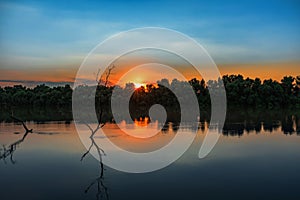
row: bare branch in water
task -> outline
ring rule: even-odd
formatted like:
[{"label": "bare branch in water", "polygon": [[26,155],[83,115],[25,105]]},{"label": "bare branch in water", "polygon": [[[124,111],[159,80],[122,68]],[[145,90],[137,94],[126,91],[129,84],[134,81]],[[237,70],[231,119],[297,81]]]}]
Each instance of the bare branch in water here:
[{"label": "bare branch in water", "polygon": [[11,118],[19,122],[21,122],[26,132],[29,133],[29,132],[32,133],[33,129],[28,129],[25,123],[21,120],[13,116],[11,116]]},{"label": "bare branch in water", "polygon": [[90,183],[86,189],[85,188],[85,193],[88,193],[89,191],[92,187],[92,186],[96,184],[97,185],[97,189],[96,198],[98,200],[101,198],[107,199],[108,200],[109,198],[108,192],[108,188],[105,185],[103,181],[103,178],[101,178],[101,174],[100,176]]},{"label": "bare branch in water", "polygon": [[[100,172],[99,177],[98,177],[86,188],[85,192],[86,194],[90,190],[93,185],[97,184],[97,189],[96,198],[99,199],[100,197],[104,197],[105,199],[109,199],[108,193],[108,189],[104,184],[103,180],[104,172],[104,165],[101,157],[106,155],[103,149],[99,147],[99,146],[96,142],[94,137],[98,130],[103,127],[105,126],[106,122],[102,122],[104,112],[103,107],[101,105],[98,111],[99,115],[98,119],[98,123],[95,129],[94,129],[87,123],[83,123],[87,126],[91,133],[90,137],[91,143],[89,147],[86,152],[82,155],[80,160],[83,161],[86,156],[90,153],[92,148],[95,147],[99,158],[99,162]],[[100,72],[100,68],[98,71],[96,75],[96,79],[99,86],[104,85],[102,86],[107,87],[111,73],[115,67],[114,65],[110,67],[109,67],[105,75],[105,77],[103,81],[103,76],[99,77]]]},{"label": "bare branch in water", "polygon": [[25,130],[25,132],[22,138],[11,144],[6,148],[3,144],[2,150],[1,148],[0,151],[0,160],[4,160],[4,162],[7,157],[11,157],[10,158],[11,163],[15,164],[15,162],[13,158],[13,155],[19,145],[23,142],[24,142],[25,138],[27,137],[29,133],[32,133],[32,129],[28,129],[28,128],[25,123],[21,120],[15,117],[12,116],[10,117],[17,121],[22,123],[23,126]]}]

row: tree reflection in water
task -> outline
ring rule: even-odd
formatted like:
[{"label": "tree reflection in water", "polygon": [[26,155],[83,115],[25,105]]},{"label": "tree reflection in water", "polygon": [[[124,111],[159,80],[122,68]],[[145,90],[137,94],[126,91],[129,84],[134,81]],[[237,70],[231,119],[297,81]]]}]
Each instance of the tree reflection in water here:
[{"label": "tree reflection in water", "polygon": [[6,164],[6,158],[9,157],[10,157],[10,160],[12,164],[15,164],[16,162],[13,158],[14,153],[21,143],[24,142],[25,139],[29,133],[30,132],[26,131],[21,139],[18,140],[11,144],[10,144],[7,148],[4,144],[2,148],[0,148],[0,160],[3,160]]},{"label": "tree reflection in water", "polygon": [[85,193],[88,193],[93,186],[96,185],[97,192],[96,193],[96,198],[97,200],[102,199],[109,199],[108,193],[108,189],[105,185],[104,180],[104,165],[101,157],[106,155],[103,149],[99,147],[99,145],[95,142],[94,137],[97,131],[105,125],[105,123],[101,124],[102,123],[98,123],[97,127],[93,130],[90,125],[89,126],[86,122],[85,124],[89,129],[91,132],[90,138],[91,142],[90,146],[89,147],[86,152],[82,155],[81,160],[82,162],[84,159],[90,152],[93,147],[96,148],[97,153],[99,158],[99,176],[91,182],[85,190]]},{"label": "tree reflection in water", "polygon": [[[223,130],[222,134],[228,136],[241,136],[245,133],[267,133],[276,132],[289,135],[294,134],[300,135],[300,121],[299,114],[292,114],[281,112],[280,114],[272,113],[265,115],[260,115],[256,113],[249,115],[243,113],[239,115],[234,113],[227,115],[226,121]],[[102,160],[102,156],[105,156],[105,151],[95,142],[94,137],[97,131],[105,125],[105,123],[101,118],[103,111],[100,110],[100,122],[94,131],[87,123],[86,125],[90,131],[90,145],[86,152],[85,151],[81,157],[82,162],[94,147],[99,157],[99,169],[95,178],[88,184],[83,193],[89,194],[96,190],[96,199],[109,199],[109,190],[105,183],[104,175],[104,166]],[[19,139],[9,145],[0,148],[0,160],[6,162],[9,158],[11,163],[15,164],[14,154],[23,142],[28,139],[30,134],[46,134],[50,135],[54,133],[44,132],[36,132],[27,127],[23,121],[13,117],[14,121],[18,123],[24,127],[25,132],[21,135]],[[165,134],[177,132],[181,124],[177,122],[168,122],[163,125],[162,132]],[[209,116],[200,117],[199,129],[200,133],[204,133],[207,129],[209,124]],[[185,126],[193,129],[197,127]]]},{"label": "tree reflection in water", "polygon": [[[92,130],[92,128],[87,124],[86,124],[89,128],[91,131],[91,137],[90,135],[91,143],[91,144],[88,150],[82,155],[81,160],[82,162],[86,155],[90,153],[91,148],[94,146],[97,150],[97,152],[99,156],[99,162],[100,172],[99,176],[92,181],[85,190],[84,193],[88,193],[93,186],[96,185],[97,190],[96,194],[96,198],[97,200],[102,199],[109,199],[108,193],[108,189],[105,185],[104,180],[104,166],[102,160],[102,156],[106,154],[105,153],[103,149],[101,149],[95,141],[93,136],[97,131],[100,128],[104,126],[104,124],[99,124],[95,130]],[[23,121],[15,117],[10,117],[13,119],[18,122],[22,124],[22,125],[25,130],[25,132],[21,138],[7,146],[3,145],[0,149],[0,160],[3,160],[6,164],[6,158],[10,157],[10,162],[13,164],[17,163],[16,162],[13,157],[15,152],[20,146],[21,142],[22,144],[28,136],[30,134],[52,135],[55,133],[47,132],[34,132],[33,129],[29,129]],[[19,134],[18,132],[15,133]]]},{"label": "tree reflection in water", "polygon": [[[28,136],[30,134],[48,135],[52,135],[56,133],[46,132],[34,132],[33,129],[29,129],[26,125],[25,122],[13,116],[11,116],[12,119],[22,124],[22,125],[25,130],[25,132],[21,138],[7,146],[7,148],[4,144],[0,150],[0,160],[3,160],[6,164],[6,158],[8,158],[9,157],[12,164],[15,164],[16,162],[13,158],[13,156],[16,150],[17,150],[21,143],[23,143]],[[19,132],[15,132],[15,134],[19,134]]]}]

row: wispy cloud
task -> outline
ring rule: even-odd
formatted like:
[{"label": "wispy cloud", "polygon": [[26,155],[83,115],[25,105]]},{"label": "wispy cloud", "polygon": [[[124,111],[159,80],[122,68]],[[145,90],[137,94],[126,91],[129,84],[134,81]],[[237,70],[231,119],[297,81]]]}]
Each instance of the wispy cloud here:
[{"label": "wispy cloud", "polygon": [[37,7],[33,6],[26,5],[18,3],[6,2],[2,2],[4,1],[0,2],[0,9],[3,11],[10,12],[14,12],[14,11],[18,12],[22,12],[22,13],[26,12],[27,14],[30,13],[35,13],[35,14],[39,13],[39,9]]},{"label": "wispy cloud", "polygon": [[[75,1],[71,3],[62,1],[58,2],[48,1],[16,1],[12,2],[3,0],[0,4],[0,69],[26,70],[33,71],[49,69],[49,71],[61,68],[69,69],[78,67],[89,51],[94,48],[97,44],[113,34],[133,28],[149,26],[160,26],[180,31],[192,37],[205,47],[217,64],[228,63],[234,63],[261,62],[287,60],[299,60],[300,42],[300,36],[299,5],[291,2],[263,2],[255,0],[250,3],[238,2],[209,1],[205,2],[191,1],[172,1],[172,5],[167,1],[149,1],[145,2],[133,1],[128,2],[118,1],[114,3],[107,1],[99,1],[88,3]],[[181,49],[185,48],[183,44],[179,44]]]}]

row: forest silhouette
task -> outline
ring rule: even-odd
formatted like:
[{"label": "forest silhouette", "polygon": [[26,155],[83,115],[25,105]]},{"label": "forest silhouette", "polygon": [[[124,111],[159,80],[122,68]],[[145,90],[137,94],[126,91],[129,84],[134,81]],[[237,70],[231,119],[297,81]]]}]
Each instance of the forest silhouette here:
[{"label": "forest silhouette", "polygon": [[[271,79],[262,81],[258,78],[254,79],[246,78],[240,75],[224,75],[223,82],[226,90],[228,111],[223,129],[223,134],[228,135],[238,135],[254,130],[259,133],[261,129],[272,131],[277,128],[281,124],[282,129],[285,134],[300,133],[300,76],[296,77],[286,76],[279,82]],[[145,87],[135,88],[134,83],[127,83],[124,87],[116,86],[91,86],[83,85],[76,88],[75,90],[80,90],[81,97],[80,101],[86,101],[91,99],[87,94],[95,94],[95,108],[102,107],[103,110],[101,119],[102,123],[113,122],[113,116],[110,107],[112,93],[114,89],[118,89],[122,91],[116,98],[122,99],[122,93],[133,92],[129,104],[129,110],[133,120],[149,117],[149,110],[152,105],[156,104],[160,104],[166,109],[167,115],[167,122],[173,122],[173,128],[176,128],[176,124],[180,123],[180,106],[177,98],[172,91],[173,88],[180,88],[184,89],[188,84],[192,87],[198,100],[200,109],[200,123],[210,122],[210,103],[209,88],[220,87],[220,81],[206,81],[194,78],[187,82],[180,81],[175,79],[171,81],[163,79],[154,84],[149,84]],[[11,115],[18,116],[26,121],[31,120],[41,123],[48,121],[65,121],[68,125],[73,120],[72,111],[72,95],[73,91],[72,87],[68,85],[57,87],[49,87],[45,85],[39,85],[33,88],[29,88],[19,85],[14,85],[16,86],[0,88],[0,121],[12,122]]]},{"label": "forest silhouette", "polygon": [[[222,79],[225,87],[228,107],[240,107],[263,108],[271,109],[282,108],[300,108],[300,76],[295,77],[289,76],[284,76],[280,82],[271,79],[265,80],[245,78],[241,75],[224,75]],[[134,83],[127,83],[124,88],[117,86],[104,86],[100,85],[96,86],[80,86],[79,89],[90,90],[96,90],[96,104],[100,104],[109,107],[112,92],[116,87],[125,91],[134,91],[130,103],[131,107],[138,108],[139,111],[143,110],[156,103],[161,104],[167,109],[171,111],[175,111],[179,109],[178,101],[176,97],[172,92],[172,88],[184,88],[187,83],[176,79],[170,81],[166,79],[162,79],[155,84],[149,84],[145,87],[135,88]],[[55,87],[50,87],[43,84],[33,88],[29,88],[21,85],[17,85],[10,87],[0,87],[0,104],[2,108],[18,107],[23,106],[35,106],[70,107],[72,104],[72,94],[73,90],[70,85]],[[206,81],[193,78],[188,82],[194,90],[198,100],[200,108],[205,109],[210,107],[210,101],[209,88],[220,87],[220,81]]]}]

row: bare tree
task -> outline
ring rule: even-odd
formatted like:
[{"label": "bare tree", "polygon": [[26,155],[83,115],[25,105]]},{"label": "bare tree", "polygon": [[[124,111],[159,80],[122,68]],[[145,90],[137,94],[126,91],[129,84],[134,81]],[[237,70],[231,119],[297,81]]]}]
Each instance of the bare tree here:
[{"label": "bare tree", "polygon": [[[106,154],[105,153],[103,149],[98,146],[94,139],[94,137],[97,131],[101,128],[105,126],[106,122],[104,120],[103,122],[104,109],[102,105],[100,105],[98,111],[99,114],[98,123],[95,129],[94,129],[86,123],[85,124],[89,129],[91,133],[90,137],[91,143],[90,147],[87,150],[82,156],[81,159],[82,162],[88,153],[89,154],[93,146],[95,147],[98,153],[100,164],[102,174],[101,172],[102,177],[103,175],[103,167],[102,156]],[[116,67],[113,64],[112,66],[108,68],[109,69],[105,72],[105,76],[103,80],[103,74],[99,77],[100,70],[99,69],[96,75],[96,80],[98,84],[97,86],[101,86],[102,85],[105,87],[107,87],[109,82],[109,78],[111,74],[112,70]]]},{"label": "bare tree", "polygon": [[[90,152],[93,147],[96,148],[96,149],[99,159],[100,174],[99,175],[96,179],[91,182],[85,190],[85,194],[86,193],[91,189],[93,185],[97,185],[97,191],[96,196],[97,200],[101,198],[109,199],[108,193],[108,189],[104,184],[103,180],[104,174],[104,166],[102,156],[106,155],[104,150],[97,144],[94,137],[98,130],[105,126],[106,122],[106,121],[103,120],[104,110],[103,106],[100,104],[97,111],[99,115],[98,116],[98,123],[95,129],[94,129],[87,123],[85,123],[85,124],[91,132],[90,137],[91,143],[89,147],[85,153],[81,156],[81,161],[85,160],[84,159]],[[113,64],[112,66],[108,68],[106,72],[99,77],[100,72],[100,68],[96,74],[97,88],[98,90],[100,86],[108,87],[109,81],[109,79],[112,73],[112,71],[115,67]]]},{"label": "bare tree", "polygon": [[14,153],[19,145],[23,142],[28,135],[28,134],[33,132],[33,129],[28,129],[28,128],[25,123],[21,120],[15,117],[11,116],[11,118],[19,122],[21,122],[25,130],[25,132],[22,138],[9,145],[8,147],[5,147],[5,144],[0,150],[0,160],[4,160],[4,163],[7,157],[11,157],[10,158],[11,163],[15,164],[15,162],[13,158]]}]

